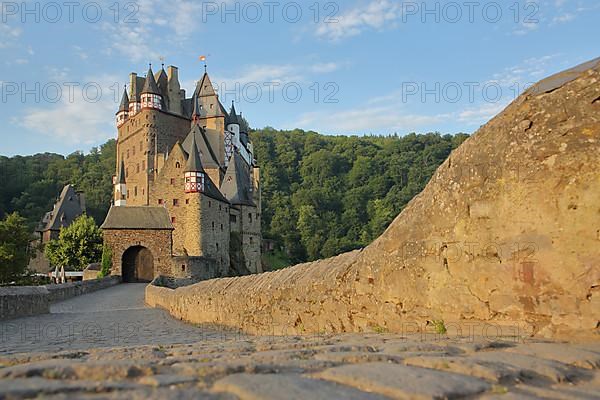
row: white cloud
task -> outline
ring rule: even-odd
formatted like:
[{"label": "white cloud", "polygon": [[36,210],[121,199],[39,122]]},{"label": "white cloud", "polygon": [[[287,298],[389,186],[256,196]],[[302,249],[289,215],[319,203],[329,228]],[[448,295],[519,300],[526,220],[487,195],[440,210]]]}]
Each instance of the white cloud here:
[{"label": "white cloud", "polygon": [[316,35],[329,40],[336,41],[353,36],[355,36],[367,29],[380,29],[384,28],[386,24],[396,21],[401,15],[401,3],[386,0],[373,0],[364,6],[358,6],[338,16],[333,17],[333,20],[320,22],[316,30]]},{"label": "white cloud", "polygon": [[334,62],[329,62],[327,63],[319,63],[315,64],[310,67],[313,72],[318,73],[330,73],[335,71],[339,69],[340,65]]},{"label": "white cloud", "polygon": [[5,23],[0,22],[0,48],[5,48],[13,46],[16,44],[16,40],[20,37],[22,33],[22,29],[17,27],[12,27]]},{"label": "white cloud", "polygon": [[552,21],[554,24],[558,24],[565,23],[572,21],[576,18],[574,14],[570,13],[568,13],[554,17]]},{"label": "white cloud", "polygon": [[[28,107],[19,118],[14,120],[15,123],[32,131],[55,138],[71,145],[88,145],[96,143],[114,135],[114,127],[113,123],[115,110],[118,105],[116,98],[120,93],[120,85],[115,84],[118,80],[112,76],[105,75],[86,80],[84,82],[97,84],[103,90],[97,102],[86,101],[82,88],[84,81],[74,91],[73,102],[69,98],[68,88],[64,88],[59,101],[54,104],[49,104],[45,107]],[[97,92],[91,88],[88,92],[88,97],[95,100]],[[118,94],[114,92],[115,88],[119,88]],[[54,93],[50,96],[54,97]]]}]

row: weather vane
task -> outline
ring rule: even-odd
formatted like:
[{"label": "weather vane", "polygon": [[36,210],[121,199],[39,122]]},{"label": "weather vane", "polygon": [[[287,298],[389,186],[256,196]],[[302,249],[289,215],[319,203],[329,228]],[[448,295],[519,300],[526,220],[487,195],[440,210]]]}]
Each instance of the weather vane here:
[{"label": "weather vane", "polygon": [[160,56],[159,58],[161,62],[162,67],[164,68],[164,62],[165,58],[164,56]]},{"label": "weather vane", "polygon": [[[199,58],[200,61],[204,63],[204,68],[206,73],[207,68],[207,64],[206,59],[207,61],[207,56],[205,55],[201,55]],[[210,56],[210,54],[207,55]]]}]

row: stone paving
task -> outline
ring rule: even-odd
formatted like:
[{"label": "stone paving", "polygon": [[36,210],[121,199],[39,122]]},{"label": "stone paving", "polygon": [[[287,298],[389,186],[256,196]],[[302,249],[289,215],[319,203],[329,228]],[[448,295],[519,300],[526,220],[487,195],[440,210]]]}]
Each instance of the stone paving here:
[{"label": "stone paving", "polygon": [[[600,399],[600,343],[574,344],[512,338],[451,337],[430,334],[426,336],[377,333],[275,337],[246,335],[203,327],[190,326],[171,319],[163,311],[146,309],[141,303],[138,286],[123,285],[56,305],[51,316],[34,317],[42,322],[53,316],[63,323],[79,320],[100,325],[115,322],[110,315],[124,323],[143,323],[146,328],[143,333],[126,343],[115,342],[105,338],[97,342],[78,334],[70,344],[43,340],[38,347],[32,340],[27,350],[13,338],[2,343],[0,359],[0,399],[40,397],[54,399],[78,398],[167,399],[386,399],[532,399],[539,398],[562,399]],[[23,323],[26,319],[9,321]]]}]

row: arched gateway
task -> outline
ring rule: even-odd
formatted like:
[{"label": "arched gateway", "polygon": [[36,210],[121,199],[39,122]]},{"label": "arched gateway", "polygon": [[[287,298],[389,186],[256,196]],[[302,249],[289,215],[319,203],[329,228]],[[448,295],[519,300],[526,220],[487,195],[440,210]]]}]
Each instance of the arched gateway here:
[{"label": "arched gateway", "polygon": [[154,259],[150,250],[142,246],[134,246],[129,248],[123,253],[122,260],[122,280],[127,283],[134,282],[148,282],[152,281],[155,275],[154,270]]},{"label": "arched gateway", "polygon": [[172,276],[173,265],[172,256],[172,234],[173,228],[166,208],[162,207],[138,206],[112,206],[102,226],[104,241],[104,245],[112,252],[112,275],[121,275],[123,282],[149,282],[160,275]]}]

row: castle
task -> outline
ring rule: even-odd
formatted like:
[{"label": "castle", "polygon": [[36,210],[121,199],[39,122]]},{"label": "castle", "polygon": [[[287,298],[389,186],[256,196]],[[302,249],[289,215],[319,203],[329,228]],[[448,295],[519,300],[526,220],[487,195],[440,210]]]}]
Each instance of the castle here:
[{"label": "castle", "polygon": [[245,121],[236,111],[233,102],[229,113],[223,107],[206,71],[189,99],[180,86],[177,67],[162,68],[155,74],[150,67],[145,77],[130,74],[129,92],[125,90],[115,119],[118,131],[116,174],[113,178],[114,188],[113,204],[102,227],[105,243],[111,249],[113,274],[122,276],[124,281],[149,281],[159,275],[199,279],[261,272],[261,210],[260,175]]}]

